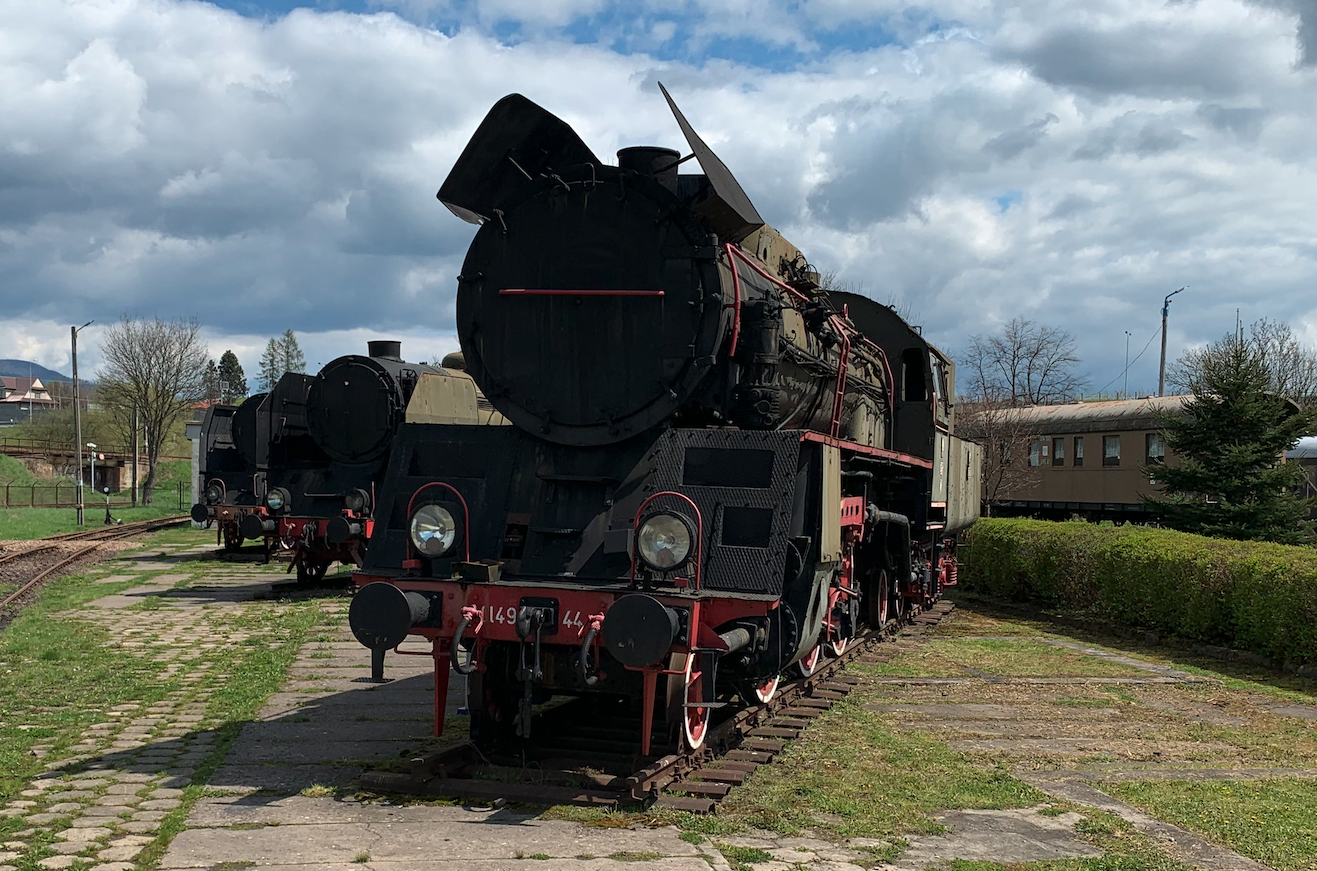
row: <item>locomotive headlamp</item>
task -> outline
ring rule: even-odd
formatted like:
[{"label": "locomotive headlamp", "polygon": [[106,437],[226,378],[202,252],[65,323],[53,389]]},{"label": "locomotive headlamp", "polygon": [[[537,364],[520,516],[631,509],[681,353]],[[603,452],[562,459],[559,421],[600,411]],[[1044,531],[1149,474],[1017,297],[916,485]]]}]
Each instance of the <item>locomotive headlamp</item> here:
[{"label": "locomotive headlamp", "polygon": [[686,563],[692,554],[694,537],[693,526],[687,518],[677,513],[662,512],[652,515],[641,522],[636,538],[636,552],[641,561],[652,570],[665,572],[676,570]]},{"label": "locomotive headlamp", "polygon": [[412,517],[410,525],[410,537],[413,544],[422,555],[429,557],[440,557],[450,552],[456,543],[458,535],[457,523],[452,514],[447,508],[436,504],[427,504],[418,508]]},{"label": "locomotive headlamp", "polygon": [[266,505],[269,510],[277,512],[285,508],[289,501],[289,493],[283,488],[275,488],[270,490],[266,497]]},{"label": "locomotive headlamp", "polygon": [[367,510],[370,505],[370,499],[369,495],[365,490],[359,489],[354,489],[345,494],[344,501],[345,506],[348,510],[359,513]]},{"label": "locomotive headlamp", "polygon": [[211,505],[219,504],[223,496],[223,487],[217,482],[212,482],[205,488],[204,497],[206,504]]}]

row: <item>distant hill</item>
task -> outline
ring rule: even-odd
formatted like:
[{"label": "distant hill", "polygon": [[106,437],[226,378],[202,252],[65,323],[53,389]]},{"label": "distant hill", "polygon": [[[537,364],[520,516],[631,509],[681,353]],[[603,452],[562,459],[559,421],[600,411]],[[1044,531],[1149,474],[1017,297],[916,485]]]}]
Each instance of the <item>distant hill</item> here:
[{"label": "distant hill", "polygon": [[71,382],[73,378],[29,361],[14,359],[0,359],[0,376],[11,377],[35,377],[40,379],[44,382],[58,381]]}]

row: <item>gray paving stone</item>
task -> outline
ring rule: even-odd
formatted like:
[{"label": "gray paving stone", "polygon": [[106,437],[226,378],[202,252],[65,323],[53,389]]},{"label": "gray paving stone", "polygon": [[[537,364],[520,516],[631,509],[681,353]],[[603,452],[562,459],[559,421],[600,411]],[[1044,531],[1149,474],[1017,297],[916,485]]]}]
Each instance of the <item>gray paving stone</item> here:
[{"label": "gray paving stone", "polygon": [[141,847],[137,846],[127,846],[123,847],[111,847],[98,852],[96,855],[99,860],[106,862],[127,862],[133,860],[136,855],[141,851]]},{"label": "gray paving stone", "polygon": [[58,855],[41,859],[37,864],[41,867],[47,869],[65,869],[71,867],[78,860],[70,856]]},{"label": "gray paving stone", "polygon": [[251,861],[259,867],[297,864],[324,865],[349,862],[362,851],[368,852],[372,862],[417,862],[419,857],[443,856],[446,863],[514,859],[518,851],[567,858],[582,854],[604,856],[623,851],[652,851],[664,856],[693,857],[703,869],[708,867],[695,847],[680,840],[676,828],[597,830],[562,821],[528,820],[514,814],[504,823],[486,819],[495,815],[472,812],[469,822],[453,818],[450,808],[443,809],[444,825],[438,827],[428,814],[433,808],[399,808],[405,819],[386,824],[338,824],[284,825],[246,830],[218,829],[189,829],[178,835],[161,863],[162,869],[209,867],[221,862]]}]

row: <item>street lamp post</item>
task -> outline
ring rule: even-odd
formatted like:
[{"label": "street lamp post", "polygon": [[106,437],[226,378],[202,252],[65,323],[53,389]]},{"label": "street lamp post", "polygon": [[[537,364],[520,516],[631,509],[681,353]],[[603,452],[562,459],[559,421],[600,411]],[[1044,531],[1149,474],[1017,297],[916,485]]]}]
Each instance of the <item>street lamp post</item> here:
[{"label": "street lamp post", "polygon": [[90,459],[90,468],[91,486],[94,492],[96,483],[94,473],[96,457],[96,453],[98,446],[94,443],[87,443],[85,446],[91,450]]},{"label": "street lamp post", "polygon": [[80,404],[80,393],[77,364],[77,336],[79,331],[90,325],[95,321],[89,321],[80,327],[71,327],[71,346],[75,437],[77,469],[76,500],[77,505],[76,514],[77,525],[81,527],[84,523],[83,479]]},{"label": "street lamp post", "polygon": [[1131,332],[1125,329],[1126,340],[1125,357],[1124,379],[1123,398],[1129,399],[1128,388],[1129,351]]},{"label": "street lamp post", "polygon": [[1167,332],[1167,321],[1171,297],[1185,290],[1188,286],[1184,286],[1165,296],[1162,311],[1162,328],[1158,396],[1164,396],[1164,381],[1166,358]]}]

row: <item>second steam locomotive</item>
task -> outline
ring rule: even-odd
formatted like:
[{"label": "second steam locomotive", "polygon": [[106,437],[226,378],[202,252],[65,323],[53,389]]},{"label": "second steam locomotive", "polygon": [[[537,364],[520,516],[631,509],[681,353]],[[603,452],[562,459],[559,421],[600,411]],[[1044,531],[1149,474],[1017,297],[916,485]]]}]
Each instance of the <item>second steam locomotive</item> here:
[{"label": "second steam locomotive", "polygon": [[608,696],[632,703],[639,715],[637,750],[647,756],[658,746],[700,747],[716,707],[771,697],[786,672],[804,673],[909,607],[927,605],[956,580],[955,534],[978,516],[980,448],[954,436],[954,365],[890,308],[860,295],[824,291],[802,253],[763,220],[730,172],[663,91],[702,174],[678,174],[683,155],[657,146],[622,149],[614,167],[601,162],[564,122],[517,94],[499,101],[481,123],[438,194],[455,214],[479,225],[458,280],[457,327],[469,374],[512,427],[402,424],[380,490],[374,533],[351,608],[350,625],[382,671],[385,653],[413,634],[432,640],[438,705],[445,692],[450,662],[468,678],[472,738],[486,746],[530,735],[539,705],[554,696]]}]

